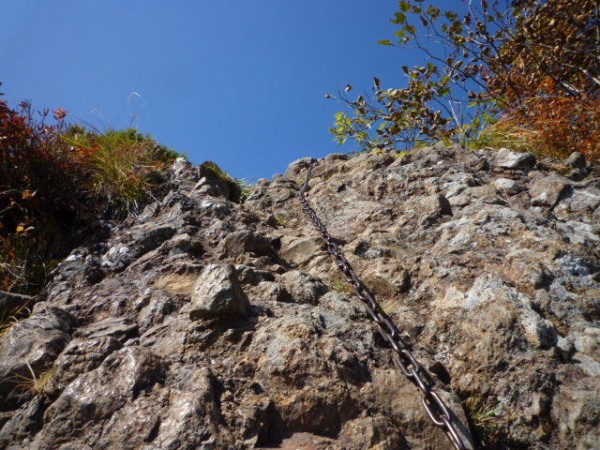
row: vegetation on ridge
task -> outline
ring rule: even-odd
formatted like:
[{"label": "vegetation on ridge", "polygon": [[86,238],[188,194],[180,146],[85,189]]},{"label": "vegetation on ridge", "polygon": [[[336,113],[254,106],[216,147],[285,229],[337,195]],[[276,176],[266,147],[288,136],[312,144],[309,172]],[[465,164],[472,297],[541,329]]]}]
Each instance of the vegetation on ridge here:
[{"label": "vegetation on ridge", "polygon": [[152,189],[162,178],[160,172],[179,155],[173,151],[158,144],[149,136],[132,129],[101,132],[67,122],[66,111],[58,109],[53,112],[34,110],[29,102],[23,102],[14,110],[4,100],[0,100],[0,290],[28,293],[34,293],[42,287],[48,273],[60,258],[66,255],[76,243],[73,236],[76,229],[80,232],[99,218],[118,217],[135,210],[152,198]]},{"label": "vegetation on ridge", "polygon": [[403,70],[408,80],[406,87],[385,89],[376,77],[371,96],[366,94],[350,99],[351,85],[336,97],[352,110],[337,113],[331,131],[339,144],[354,139],[363,149],[404,147],[409,148],[436,140],[451,141],[475,148],[508,146],[516,150],[527,150],[544,155],[564,157],[575,151],[583,152],[591,160],[600,160],[600,20],[597,2],[590,0],[493,0],[465,1],[460,11],[439,8],[422,0],[401,0],[392,22],[398,27],[394,41],[385,39],[378,42],[384,46],[415,47],[423,54],[426,64],[411,68],[404,66]]}]

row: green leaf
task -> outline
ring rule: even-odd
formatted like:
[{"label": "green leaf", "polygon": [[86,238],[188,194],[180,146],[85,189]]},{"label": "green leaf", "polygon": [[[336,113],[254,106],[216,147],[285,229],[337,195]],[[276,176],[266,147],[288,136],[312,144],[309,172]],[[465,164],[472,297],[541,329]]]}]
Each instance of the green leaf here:
[{"label": "green leaf", "polygon": [[393,23],[402,25],[406,23],[406,14],[402,12],[396,12],[395,15],[396,18],[392,20]]},{"label": "green leaf", "polygon": [[432,5],[430,5],[427,10],[426,13],[434,20],[435,20],[439,17],[440,13],[440,10]]},{"label": "green leaf", "polygon": [[457,20],[458,16],[458,14],[452,11],[446,11],[444,14],[449,21],[453,21]]},{"label": "green leaf", "polygon": [[409,11],[411,6],[410,3],[404,0],[402,0],[399,4],[400,9],[404,12],[408,12]]},{"label": "green leaf", "polygon": [[381,45],[392,46],[394,45],[392,41],[387,39],[383,39],[385,40],[379,40],[377,43]]}]

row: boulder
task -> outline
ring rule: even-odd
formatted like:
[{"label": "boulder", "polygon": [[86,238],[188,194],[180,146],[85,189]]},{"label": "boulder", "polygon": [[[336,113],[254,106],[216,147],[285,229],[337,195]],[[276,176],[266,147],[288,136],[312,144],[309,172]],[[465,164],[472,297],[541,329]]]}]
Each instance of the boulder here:
[{"label": "boulder", "polygon": [[193,321],[202,318],[215,318],[227,316],[234,317],[243,317],[247,315],[249,311],[249,302],[247,297],[240,285],[237,272],[234,266],[230,264],[223,265],[209,264],[204,270],[196,282],[192,294],[190,317]]},{"label": "boulder", "polygon": [[531,197],[531,203],[535,206],[547,206],[552,207],[556,205],[559,200],[565,193],[569,187],[570,181],[556,174],[551,174],[551,175],[544,177],[533,182],[529,188],[529,193]]},{"label": "boulder", "polygon": [[224,248],[229,256],[237,256],[246,253],[252,253],[258,256],[269,255],[273,254],[274,250],[272,246],[271,240],[264,236],[248,230],[244,230],[229,234],[224,241]]},{"label": "boulder", "polygon": [[534,155],[528,152],[522,153],[514,152],[502,147],[495,155],[495,162],[496,166],[504,169],[519,170],[530,170],[536,165],[536,159]]}]

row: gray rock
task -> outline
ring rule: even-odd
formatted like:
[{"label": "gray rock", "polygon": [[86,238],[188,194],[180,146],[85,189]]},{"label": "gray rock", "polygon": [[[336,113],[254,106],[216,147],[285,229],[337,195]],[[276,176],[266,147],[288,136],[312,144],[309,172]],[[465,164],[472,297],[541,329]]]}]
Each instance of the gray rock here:
[{"label": "gray rock", "polygon": [[452,208],[450,203],[447,198],[442,195],[438,194],[437,195],[429,196],[425,198],[419,203],[419,207],[423,212],[420,218],[420,223],[426,226],[431,225],[432,222],[445,215],[450,216],[452,215]]},{"label": "gray rock", "polygon": [[130,319],[123,317],[109,317],[107,318],[81,328],[77,330],[77,337],[87,339],[95,339],[109,337],[113,338],[123,343],[128,339],[137,336],[137,324]]},{"label": "gray rock", "polygon": [[403,269],[394,267],[394,269],[388,270],[385,273],[375,266],[374,268],[366,268],[363,275],[364,276],[364,280],[372,291],[378,296],[392,298],[403,292],[406,292],[410,286],[410,278],[408,273]]},{"label": "gray rock", "polygon": [[578,169],[585,169],[587,165],[585,157],[582,153],[578,152],[574,152],[565,160],[565,164],[566,164],[571,167]]},{"label": "gray rock", "polygon": [[314,258],[317,254],[322,252],[320,238],[308,237],[284,236],[282,239],[282,249],[279,254],[286,260],[292,260],[301,265],[305,264]]},{"label": "gray rock", "polygon": [[45,303],[38,303],[30,317],[16,322],[9,328],[7,332],[0,335],[0,399],[5,407],[11,406],[18,402],[19,391],[18,386],[28,380],[33,381],[36,376],[46,371],[51,365],[71,339],[71,334],[77,323],[77,319],[64,310]]},{"label": "gray rock", "polygon": [[270,301],[285,302],[290,301],[290,295],[284,286],[279,283],[268,281],[264,281],[259,283],[256,287],[252,289],[253,298],[259,299],[263,301]]},{"label": "gray rock", "polygon": [[6,423],[0,420],[0,448],[10,450],[16,450],[24,447],[24,444],[31,439],[32,430],[36,430],[40,429],[43,423],[43,416],[45,408],[45,400],[40,396],[36,396],[17,410],[14,414]]},{"label": "gray rock", "polygon": [[375,259],[385,257],[391,257],[394,252],[383,243],[378,246],[376,242],[372,242],[365,240],[356,241],[356,245],[354,247],[353,253],[363,258],[371,259]]},{"label": "gray rock", "polygon": [[163,381],[164,375],[159,359],[146,349],[126,347],[108,356],[98,368],[81,375],[69,384],[56,400],[49,406],[44,415],[44,420],[47,425],[35,438],[32,448],[47,448],[49,442],[85,442],[87,437],[94,436],[97,432],[94,426],[89,426],[89,423],[98,420],[106,420],[127,404],[143,398],[143,392],[151,390],[154,385]]},{"label": "gray rock", "polygon": [[200,179],[199,183],[195,187],[198,192],[218,196],[223,196],[236,203],[240,201],[241,192],[241,188],[238,182],[231,177],[216,164],[212,161],[207,161],[198,166],[198,172]]},{"label": "gray rock", "polygon": [[274,252],[271,242],[268,238],[257,233],[248,230],[244,230],[229,234],[224,241],[224,248],[228,255],[233,256],[237,256],[246,253],[252,253],[258,256],[272,255]]},{"label": "gray rock", "polygon": [[194,187],[193,191],[214,196],[229,197],[229,189],[226,183],[214,178],[210,180],[203,176]]},{"label": "gray rock", "polygon": [[295,302],[300,303],[317,304],[321,296],[327,292],[327,288],[321,280],[309,274],[298,271],[288,271],[279,278],[280,281],[286,288]]},{"label": "gray rock", "polygon": [[307,169],[313,159],[312,157],[305,157],[296,160],[290,163],[285,174],[286,177],[291,178],[296,177],[302,171]]},{"label": "gray rock", "polygon": [[123,271],[136,257],[129,246],[117,242],[115,245],[110,247],[106,253],[102,257],[101,262],[102,266],[109,268],[116,272]]},{"label": "gray rock", "polygon": [[590,169],[586,167],[587,168],[578,168],[574,169],[569,173],[567,175],[568,178],[574,181],[581,181],[585,179],[590,173]]},{"label": "gray rock", "polygon": [[179,157],[174,161],[172,169],[175,179],[181,179],[185,173],[190,171],[193,167],[193,165],[183,157]]},{"label": "gray rock", "polygon": [[494,181],[494,185],[497,191],[501,193],[505,193],[509,195],[514,195],[516,194],[521,190],[517,182],[513,180],[505,178],[499,178]]},{"label": "gray rock", "polygon": [[190,317],[193,321],[202,318],[211,318],[227,316],[240,317],[246,316],[249,311],[249,301],[239,282],[237,272],[234,266],[230,264],[223,265],[209,264],[204,270],[198,279],[193,289]]},{"label": "gray rock", "polygon": [[589,188],[575,191],[568,202],[569,209],[574,212],[585,213],[593,213],[600,205],[600,189],[591,187]]},{"label": "gray rock", "polygon": [[157,226],[159,227],[148,228],[144,228],[135,239],[136,253],[137,258],[157,248],[175,234],[176,230],[170,226]]},{"label": "gray rock", "polygon": [[[553,419],[557,421],[558,443],[558,448],[574,448],[578,450],[584,450],[600,448],[600,433],[596,430],[590,429],[589,424],[593,423],[597,424],[600,419],[600,391],[594,386],[582,381],[577,381],[574,387],[562,387],[554,398],[552,411]],[[577,444],[573,445],[573,434],[578,435]]]},{"label": "gray rock", "polygon": [[471,202],[471,198],[470,195],[462,194],[451,197],[449,200],[451,207],[463,207],[467,205]]},{"label": "gray rock", "polygon": [[565,193],[570,184],[570,181],[556,174],[552,174],[548,176],[533,182],[529,189],[529,193],[531,197],[531,203],[535,206],[548,206],[553,207]]},{"label": "gray rock", "polygon": [[425,209],[429,211],[434,212],[440,215],[452,215],[452,210],[447,198],[442,195],[437,195],[429,197],[425,199],[423,204]]},{"label": "gray rock", "polygon": [[51,390],[62,392],[67,385],[81,374],[91,371],[98,367],[108,355],[122,348],[123,344],[118,340],[112,337],[104,336],[106,337],[92,337],[76,338],[71,340],[55,361],[55,366],[57,370],[56,376],[51,382]]},{"label": "gray rock", "polygon": [[502,148],[495,154],[496,158],[495,163],[497,167],[508,169],[530,170],[535,166],[536,160],[534,155],[530,153],[521,153],[513,152],[506,148]]},{"label": "gray rock", "polygon": [[236,267],[238,273],[238,277],[241,284],[250,284],[255,285],[261,282],[266,281],[274,281],[275,279],[274,275],[269,271],[262,270],[246,265],[240,265]]},{"label": "gray rock", "polygon": [[487,184],[483,186],[470,187],[468,190],[469,195],[479,203],[488,204],[495,204],[499,203],[498,200],[497,190],[493,184]]},{"label": "gray rock", "polygon": [[[176,449],[181,448],[207,450],[220,448],[235,448],[240,446],[234,444],[223,426],[218,407],[218,381],[209,369],[193,367],[177,367],[178,371],[186,375],[186,379],[182,379],[159,402],[150,398],[144,403],[140,401],[130,404],[113,419],[109,434],[105,439],[105,445],[110,445],[117,441],[124,447],[135,444],[140,448],[165,449]],[[113,425],[130,421],[132,416],[138,426],[120,430]]]},{"label": "gray rock", "polygon": [[349,154],[345,153],[331,153],[325,157],[325,161],[331,161],[329,162],[336,161],[346,161],[350,159],[351,157]]},{"label": "gray rock", "polygon": [[205,250],[200,240],[193,238],[187,233],[182,233],[174,236],[160,247],[162,251],[172,256],[175,255],[188,253],[198,257],[203,254]]}]

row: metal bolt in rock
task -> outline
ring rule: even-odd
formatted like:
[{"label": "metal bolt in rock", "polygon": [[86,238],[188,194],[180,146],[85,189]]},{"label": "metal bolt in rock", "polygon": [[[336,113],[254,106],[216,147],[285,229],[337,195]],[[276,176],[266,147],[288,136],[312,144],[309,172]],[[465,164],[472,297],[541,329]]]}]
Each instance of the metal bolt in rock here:
[{"label": "metal bolt in rock", "polygon": [[310,205],[305,195],[313,168],[317,162],[313,158],[308,169],[306,179],[300,191],[299,197],[303,210],[320,233],[329,253],[347,280],[353,287],[356,295],[364,303],[369,314],[378,326],[381,334],[394,350],[394,362],[403,373],[422,393],[422,404],[432,422],[443,430],[450,441],[457,450],[463,450],[467,449],[457,430],[456,420],[448,407],[435,391],[430,377],[406,345],[402,342],[399,331],[390,318],[382,309],[372,294],[358,276],[320,219]]}]

